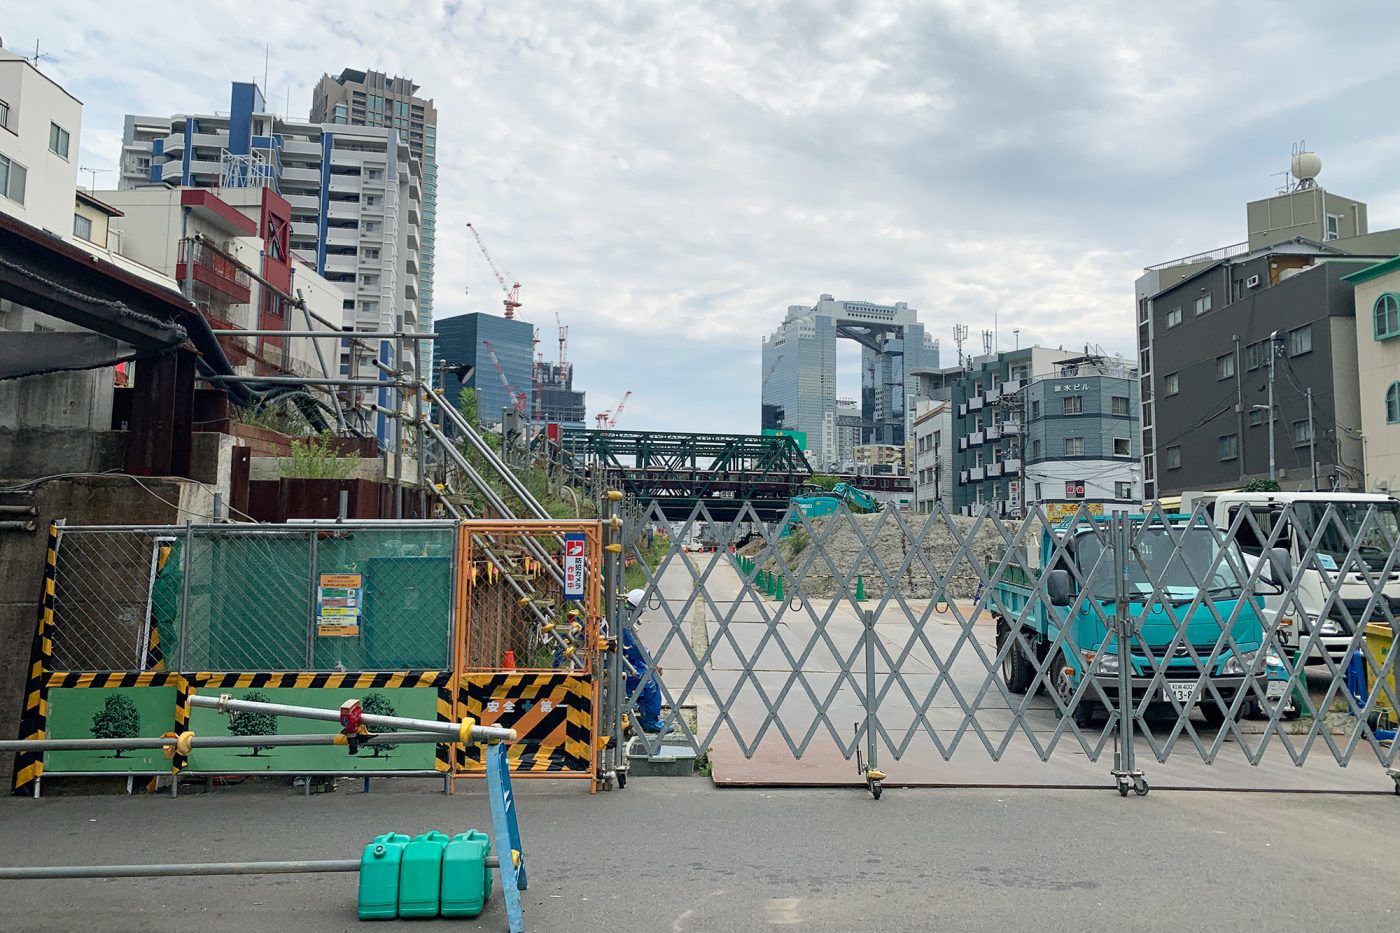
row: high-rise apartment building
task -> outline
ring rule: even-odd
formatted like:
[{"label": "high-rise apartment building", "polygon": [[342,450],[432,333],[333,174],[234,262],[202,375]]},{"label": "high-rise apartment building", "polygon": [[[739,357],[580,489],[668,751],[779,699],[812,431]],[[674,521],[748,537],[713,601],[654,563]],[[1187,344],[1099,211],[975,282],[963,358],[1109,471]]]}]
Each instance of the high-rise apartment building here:
[{"label": "high-rise apartment building", "polygon": [[[407,78],[388,76],[381,72],[345,69],[337,76],[323,75],[313,91],[310,118],[312,122],[358,126],[391,127],[407,142],[410,153],[422,166],[422,216],[418,279],[418,319],[421,330],[431,332],[433,328],[433,285],[438,167],[436,157],[437,112],[432,99],[415,96],[419,86]],[[424,369],[431,366],[431,345],[424,345]]]},{"label": "high-rise apartment building", "polygon": [[[424,218],[422,164],[412,156],[408,135],[395,128],[292,121],[268,112],[261,92],[254,83],[234,82],[228,113],[177,114],[170,117],[126,116],[119,188],[129,189],[152,185],[224,189],[271,188],[290,204],[289,249],[314,266],[318,274],[342,289],[343,326],[360,331],[418,330]],[[341,371],[364,378],[376,376],[373,360],[396,367],[394,340],[380,340],[377,354],[361,349],[341,357]],[[382,413],[376,416],[376,432],[384,444],[392,435]],[[410,347],[405,346],[403,364],[411,372],[418,368]]]},{"label": "high-rise apartment building", "polygon": [[839,301],[824,293],[814,306],[790,306],[783,322],[762,344],[761,427],[765,430],[791,429],[806,434],[808,456],[819,468],[832,469],[841,457],[836,396],[837,338],[853,339],[862,345],[861,444],[904,445],[908,417],[917,398],[918,372],[938,366],[938,343],[926,334],[916,312],[904,302],[882,305],[861,301]]},{"label": "high-rise apartment building", "polygon": [[[1351,275],[1400,251],[1400,228],[1370,233],[1365,203],[1327,193],[1315,182],[1322,163],[1313,153],[1299,152],[1293,158],[1293,180],[1282,192],[1246,205],[1247,241],[1148,267],[1136,282],[1145,486],[1148,499],[1194,490],[1233,488],[1270,475],[1285,489],[1363,489],[1367,440],[1358,367],[1358,342],[1367,339],[1370,307],[1364,307],[1359,327]],[[1270,419],[1268,386],[1271,361],[1274,375],[1273,411]]]}]

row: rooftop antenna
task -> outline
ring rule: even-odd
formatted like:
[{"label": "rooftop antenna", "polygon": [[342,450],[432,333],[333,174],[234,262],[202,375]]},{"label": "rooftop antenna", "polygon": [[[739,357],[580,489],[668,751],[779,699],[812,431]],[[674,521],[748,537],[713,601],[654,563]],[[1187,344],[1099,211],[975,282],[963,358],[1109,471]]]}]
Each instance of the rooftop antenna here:
[{"label": "rooftop antenna", "polygon": [[968,325],[964,323],[959,323],[954,325],[954,340],[957,347],[958,357],[958,365],[961,366],[964,360],[963,351],[963,345],[968,335]]},{"label": "rooftop antenna", "polygon": [[994,335],[992,331],[983,329],[982,334],[982,343],[984,351],[984,355],[988,355],[992,353]]},{"label": "rooftop antenna", "polygon": [[268,85],[268,77],[270,54],[270,44],[265,44],[265,59],[264,78],[262,86],[265,89]]},{"label": "rooftop antenna", "polygon": [[34,66],[37,67],[41,59],[50,58],[52,57],[50,53],[40,52],[40,42],[36,39],[34,52],[33,56],[29,59]]},{"label": "rooftop antenna", "polygon": [[1014,328],[1013,332],[1015,339],[1015,349],[1019,350],[1019,338],[1020,328]]},{"label": "rooftop antenna", "polygon": [[90,193],[95,192],[96,188],[96,176],[100,173],[107,173],[113,170],[98,168],[90,168],[85,166],[80,168],[80,171],[89,173],[91,177],[91,181],[88,189]]}]

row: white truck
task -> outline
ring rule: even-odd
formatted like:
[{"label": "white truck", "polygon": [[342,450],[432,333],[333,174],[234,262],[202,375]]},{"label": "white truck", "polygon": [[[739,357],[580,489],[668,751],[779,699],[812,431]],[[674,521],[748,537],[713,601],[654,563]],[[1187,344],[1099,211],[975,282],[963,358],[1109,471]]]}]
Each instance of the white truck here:
[{"label": "white truck", "polygon": [[[1198,505],[1205,504],[1215,527],[1228,531],[1241,509],[1251,513],[1259,532],[1245,520],[1236,531],[1236,541],[1247,557],[1259,557],[1278,522],[1287,523],[1274,545],[1288,550],[1299,577],[1296,602],[1284,595],[1266,596],[1266,616],[1279,618],[1278,637],[1286,646],[1303,646],[1316,626],[1320,635],[1305,662],[1321,664],[1323,651],[1340,664],[1353,637],[1354,626],[1384,619],[1379,597],[1368,618],[1365,613],[1374,591],[1354,566],[1338,580],[1338,573],[1350,549],[1337,526],[1339,519],[1373,578],[1386,567],[1392,542],[1400,541],[1400,500],[1381,494],[1313,492],[1183,492],[1179,511],[1190,515]],[[1400,562],[1382,583],[1382,594],[1394,616],[1400,616]],[[1319,619],[1330,588],[1339,585],[1340,603]],[[1314,560],[1301,560],[1321,523],[1323,528]],[[1371,508],[1376,511],[1360,541],[1356,539]],[[1324,522],[1329,505],[1335,512],[1336,520]]]}]

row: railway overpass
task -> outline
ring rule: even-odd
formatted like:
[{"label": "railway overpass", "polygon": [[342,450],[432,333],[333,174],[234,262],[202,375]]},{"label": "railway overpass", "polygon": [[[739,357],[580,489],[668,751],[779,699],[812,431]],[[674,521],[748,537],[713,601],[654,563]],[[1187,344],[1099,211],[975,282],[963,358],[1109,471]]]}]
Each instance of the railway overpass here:
[{"label": "railway overpass", "polygon": [[716,521],[733,521],[747,502],[762,520],[772,521],[783,516],[791,500],[812,477],[811,466],[790,435],[744,435],[566,429],[562,436],[563,451],[577,469],[601,474],[610,483],[644,503],[656,502],[669,520],[678,521],[686,519],[698,504],[703,504]]}]

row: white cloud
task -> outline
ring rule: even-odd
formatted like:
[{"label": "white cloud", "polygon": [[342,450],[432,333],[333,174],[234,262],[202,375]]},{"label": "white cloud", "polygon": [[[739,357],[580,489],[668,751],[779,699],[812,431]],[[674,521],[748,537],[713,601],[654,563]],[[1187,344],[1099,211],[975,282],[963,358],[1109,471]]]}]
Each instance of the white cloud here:
[{"label": "white cloud", "polygon": [[69,1],[10,10],[4,35],[18,50],[38,39],[55,59],[44,67],[86,103],[82,165],[115,167],[123,115],[226,110],[230,80],[264,79],[270,107],[303,117],[321,72],[370,67],[412,76],[440,109],[441,170],[436,313],[499,309],[498,290],[463,226],[474,221],[503,265],[523,283],[524,311],[552,350],[555,312],[571,327],[571,354],[594,411],[634,390],[623,425],[690,430],[756,430],[759,340],[794,305],[821,294],[911,303],[951,358],[951,324],[965,320],[974,334],[997,321],[1005,347],[1019,326],[1021,343],[1092,344],[1132,354],[1133,279],[1143,264],[1243,239],[1243,201],[1268,193],[1294,139],[1305,136],[1323,155],[1336,191],[1372,201],[1373,228],[1399,223],[1400,191],[1390,177],[1396,141],[1374,109],[1394,80],[1395,11],[1343,6],[1311,19],[1280,14],[1270,3],[1145,5],[1098,2],[716,2],[678,5],[544,2],[202,3],[173,18],[162,4]]}]

